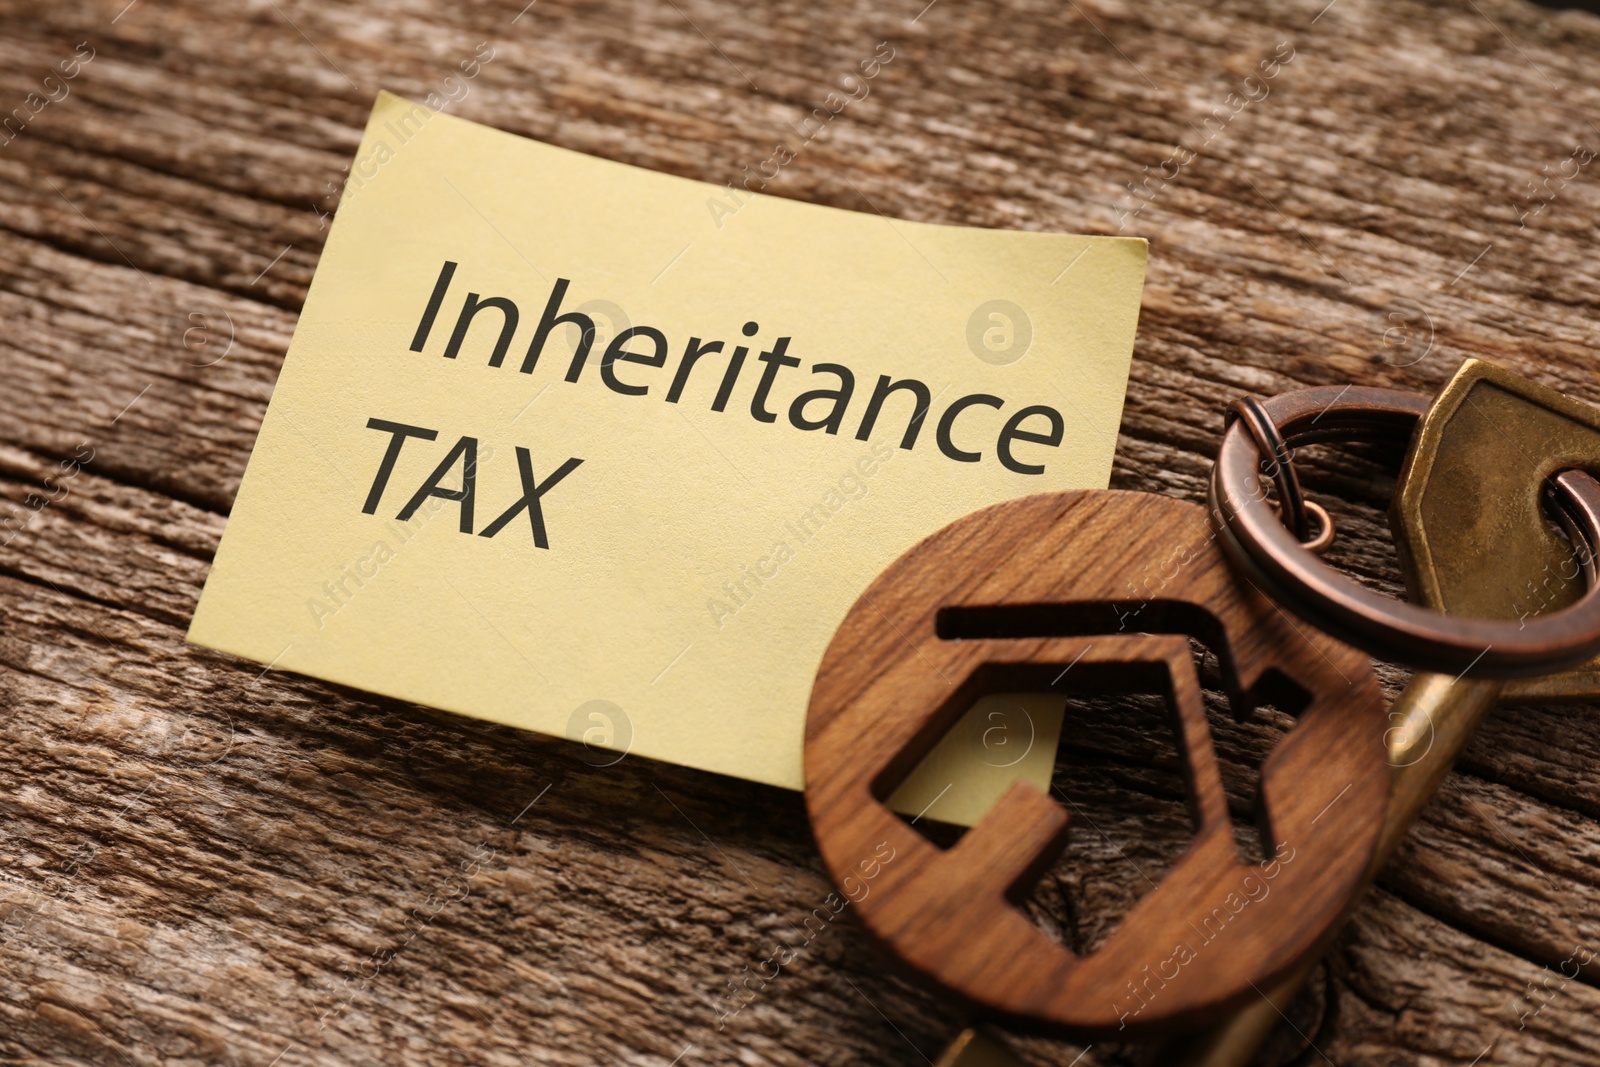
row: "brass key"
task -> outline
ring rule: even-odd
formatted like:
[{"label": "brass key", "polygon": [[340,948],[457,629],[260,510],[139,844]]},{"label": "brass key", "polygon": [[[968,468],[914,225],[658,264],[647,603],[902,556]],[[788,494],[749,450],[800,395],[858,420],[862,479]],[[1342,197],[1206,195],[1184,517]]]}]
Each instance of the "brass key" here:
[{"label": "brass key", "polygon": [[[1566,470],[1600,471],[1600,411],[1483,361],[1468,360],[1435,401],[1418,429],[1399,481],[1390,517],[1408,593],[1414,602],[1452,614],[1527,622],[1573,605],[1594,581],[1593,549],[1578,535],[1565,540],[1554,533],[1540,506],[1547,478]],[[1369,877],[1374,877],[1394,852],[1488,711],[1502,698],[1600,699],[1600,661],[1592,661],[1576,671],[1510,681],[1418,672],[1391,708],[1388,739],[1393,778],[1390,810]],[[1309,967],[1224,1024],[1170,1044],[1152,1061],[1182,1067],[1244,1067],[1268,1036],[1313,969]]]}]

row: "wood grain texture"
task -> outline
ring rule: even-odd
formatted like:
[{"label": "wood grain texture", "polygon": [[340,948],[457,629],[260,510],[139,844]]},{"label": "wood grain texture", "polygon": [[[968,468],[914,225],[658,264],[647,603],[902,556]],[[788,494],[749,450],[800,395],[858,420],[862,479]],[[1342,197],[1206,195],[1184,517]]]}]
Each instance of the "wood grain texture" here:
[{"label": "wood grain texture", "polygon": [[[1513,0],[1076,3],[732,4],[721,0],[352,4],[0,2],[0,114],[18,108],[83,41],[95,57],[0,150],[0,503],[24,525],[0,547],[0,875],[0,1061],[122,1064],[923,1063],[964,1020],[893,976],[846,911],[770,981],[750,977],[830,893],[798,796],[631,759],[598,771],[573,746],[374,698],[183,646],[182,636],[250,449],[368,109],[379,87],[424,97],[484,40],[496,49],[453,113],[585,152],[722,184],[758,167],[883,39],[897,57],[768,187],[775,194],[910,219],[1151,237],[1153,250],[1113,485],[1201,501],[1224,407],[1236,394],[1347,382],[1435,390],[1467,355],[1487,356],[1588,401],[1600,401],[1592,360],[1599,186],[1593,166],[1559,178],[1577,146],[1596,147],[1598,21]],[[1330,958],[1322,999],[1278,1050],[1310,1064],[1600,1063],[1600,972],[1554,977],[1576,947],[1597,947],[1600,710],[1508,707],[1495,714]],[[1068,738],[1061,770],[1107,835],[1101,866],[1049,880],[1067,936],[1090,939],[1143,885],[1126,867],[1163,854],[1164,810],[1175,753],[1147,736],[1130,710],[1124,725]],[[1328,556],[1377,588],[1398,588],[1383,518],[1393,467],[1359,452],[1311,457],[1307,492],[1333,506],[1342,534]],[[1248,807],[1249,774],[1286,727],[1270,717],[1237,725],[1216,709],[1212,729],[1231,808]],[[1285,40],[1295,57],[1237,113],[1227,98]],[[1029,1038],[1016,1045],[1034,1063],[1072,1064],[1080,1048]],[[1127,1063],[1128,1051],[1097,1044],[1079,1064]],[[95,457],[69,480],[58,473],[83,445]]]}]

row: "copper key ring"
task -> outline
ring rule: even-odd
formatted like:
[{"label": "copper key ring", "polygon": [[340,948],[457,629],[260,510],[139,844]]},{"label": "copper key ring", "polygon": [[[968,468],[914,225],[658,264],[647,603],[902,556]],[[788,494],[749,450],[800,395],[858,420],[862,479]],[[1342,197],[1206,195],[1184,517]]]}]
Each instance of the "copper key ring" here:
[{"label": "copper key ring", "polygon": [[[1451,616],[1381,595],[1344,576],[1304,548],[1262,496],[1257,476],[1263,456],[1253,437],[1237,420],[1225,432],[1210,482],[1209,503],[1221,543],[1234,565],[1266,594],[1327,633],[1381,658],[1437,673],[1508,679],[1576,668],[1600,652],[1600,596],[1593,557],[1600,546],[1600,482],[1580,470],[1565,471],[1550,479],[1561,519],[1573,541],[1587,543],[1591,551],[1581,554],[1588,586],[1581,600],[1557,612],[1518,622]],[[1421,394],[1379,388],[1329,386],[1281,394],[1260,404],[1288,446],[1347,439],[1388,440],[1404,444],[1432,402]]]}]

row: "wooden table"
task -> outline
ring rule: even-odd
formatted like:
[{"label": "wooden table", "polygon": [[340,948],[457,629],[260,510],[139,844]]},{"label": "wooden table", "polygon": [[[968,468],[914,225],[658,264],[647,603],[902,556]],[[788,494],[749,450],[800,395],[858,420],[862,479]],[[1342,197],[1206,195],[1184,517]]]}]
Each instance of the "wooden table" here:
[{"label": "wooden table", "polygon": [[[1593,77],[1600,19],[1511,0],[1124,3],[1120,0],[750,5],[710,0],[351,4],[17,1],[0,4],[0,106],[14,117],[0,154],[0,497],[0,675],[0,1061],[80,1064],[921,1064],[963,1023],[891,974],[846,913],[720,1028],[727,997],[828,895],[798,795],[634,759],[598,771],[572,745],[343,689],[183,645],[183,635],[244,467],[367,112],[379,87],[423,98],[486,41],[494,51],[450,111],[566,147],[721,184],[766,160],[882,40],[893,61],[770,185],[783,196],[919,220],[1150,237],[1152,257],[1113,485],[1200,500],[1226,402],[1237,395],[1348,381],[1433,390],[1470,354],[1493,358],[1597,403],[1593,371],[1600,99]],[[1577,948],[1600,949],[1600,716],[1585,706],[1496,713],[1341,941],[1272,1058],[1345,1064],[1600,1063],[1600,959],[1569,980],[1556,972]],[[1141,731],[1149,709],[1130,707],[1069,731],[1060,776],[1099,824],[1041,890],[1040,910],[1075,946],[1091,945],[1184,839],[1173,753]],[[1373,585],[1394,590],[1396,569],[1382,517],[1393,466],[1330,454],[1307,466],[1309,488],[1341,517],[1336,558]],[[1215,728],[1238,815],[1248,808],[1250,769],[1285,727],[1271,715]],[[1125,1064],[1127,1052],[1023,1040],[1031,1063]],[[1294,54],[1268,82],[1245,79],[1282,46]]]}]

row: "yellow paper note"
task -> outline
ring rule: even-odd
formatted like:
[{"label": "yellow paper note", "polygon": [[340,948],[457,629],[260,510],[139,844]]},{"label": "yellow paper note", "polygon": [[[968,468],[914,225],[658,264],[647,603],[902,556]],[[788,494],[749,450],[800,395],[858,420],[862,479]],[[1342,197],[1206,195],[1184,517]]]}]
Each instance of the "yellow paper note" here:
[{"label": "yellow paper note", "polygon": [[[971,510],[1018,495],[1107,484],[1135,330],[1147,247],[1141,241],[925,225],[740,192],[601,160],[493,130],[383,94],[377,102],[190,631],[189,640],[289,670],[481,718],[785,787],[802,786],[802,732],[811,682],[830,635],[867,583],[918,540]],[[1016,764],[976,759],[974,801],[944,800],[940,818],[969,822],[1016,773],[1047,781],[1060,717],[1045,709],[1034,750]]]}]

